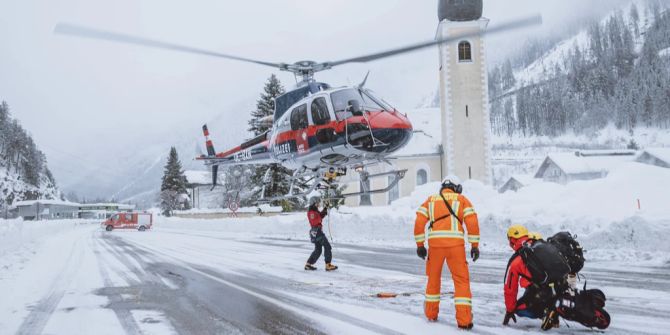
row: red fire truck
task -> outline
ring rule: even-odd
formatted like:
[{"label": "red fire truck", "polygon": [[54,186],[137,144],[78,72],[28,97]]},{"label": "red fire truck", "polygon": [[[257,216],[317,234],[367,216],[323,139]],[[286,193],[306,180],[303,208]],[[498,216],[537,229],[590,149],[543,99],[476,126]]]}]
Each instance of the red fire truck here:
[{"label": "red fire truck", "polygon": [[136,229],[140,231],[144,231],[151,228],[153,222],[153,218],[151,213],[136,212],[121,212],[113,215],[104,222],[102,224],[105,228],[106,231],[111,231],[115,229]]}]

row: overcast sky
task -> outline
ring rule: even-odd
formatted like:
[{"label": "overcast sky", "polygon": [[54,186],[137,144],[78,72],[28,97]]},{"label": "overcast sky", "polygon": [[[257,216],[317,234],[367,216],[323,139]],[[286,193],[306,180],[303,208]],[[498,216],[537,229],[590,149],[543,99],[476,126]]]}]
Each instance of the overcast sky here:
[{"label": "overcast sky", "polygon": [[[118,153],[131,154],[138,147],[158,143],[168,145],[178,136],[198,136],[201,124],[217,117],[230,122],[230,129],[213,129],[222,147],[236,142],[245,136],[242,126],[264,82],[271,73],[277,73],[286,85],[295,84],[293,76],[260,66],[212,58],[76,38],[52,34],[57,22],[67,22],[153,38],[272,62],[290,62],[306,59],[321,61],[334,60],[431,39],[435,36],[437,21],[436,0],[264,0],[227,1],[219,0],[172,1],[168,0],[0,0],[0,100],[5,100],[45,153],[58,180],[65,182],[83,170],[101,170]],[[368,64],[344,65],[316,77],[335,86],[359,82],[367,70],[372,71],[367,85],[401,108],[412,108],[438,86],[436,49],[430,49]],[[491,19],[491,24],[538,13],[543,15],[544,26],[487,38],[489,62],[500,61],[528,37],[563,31],[581,18],[603,13],[626,1],[596,0],[485,0],[485,16]]]}]

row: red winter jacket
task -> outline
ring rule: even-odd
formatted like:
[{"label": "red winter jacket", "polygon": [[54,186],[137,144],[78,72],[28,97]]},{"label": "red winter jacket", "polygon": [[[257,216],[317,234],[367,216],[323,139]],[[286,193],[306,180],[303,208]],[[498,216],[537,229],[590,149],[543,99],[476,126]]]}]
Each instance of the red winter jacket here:
[{"label": "red winter jacket", "polygon": [[322,226],[322,220],[327,214],[327,208],[325,208],[321,211],[319,213],[318,208],[314,207],[310,207],[310,208],[307,214],[310,225],[313,228]]},{"label": "red winter jacket", "polygon": [[[520,256],[516,256],[507,268],[504,289],[504,293],[506,309],[507,312],[514,312],[517,308],[517,298],[519,286],[525,288],[531,285],[531,282],[526,278],[531,278],[530,272]],[[519,250],[524,242],[532,243],[533,242],[526,237],[522,237],[514,247],[515,251]],[[518,306],[518,310],[525,309],[525,305],[523,304]]]}]

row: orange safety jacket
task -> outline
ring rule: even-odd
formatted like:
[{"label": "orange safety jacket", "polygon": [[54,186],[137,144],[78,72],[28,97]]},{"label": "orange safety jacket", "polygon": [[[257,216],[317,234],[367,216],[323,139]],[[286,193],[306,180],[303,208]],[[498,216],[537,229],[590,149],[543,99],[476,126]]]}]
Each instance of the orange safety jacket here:
[{"label": "orange safety jacket", "polygon": [[[468,241],[474,247],[478,247],[480,239],[477,215],[470,201],[463,195],[456,193],[449,189],[443,189],[442,194],[460,220],[452,216],[443,199],[439,194],[431,196],[418,208],[415,222],[414,233],[416,243],[418,247],[423,246],[427,236],[430,247],[444,247],[463,246],[465,242],[465,231],[463,225],[464,223],[467,229]],[[432,223],[432,227],[426,234],[426,225]]]}]

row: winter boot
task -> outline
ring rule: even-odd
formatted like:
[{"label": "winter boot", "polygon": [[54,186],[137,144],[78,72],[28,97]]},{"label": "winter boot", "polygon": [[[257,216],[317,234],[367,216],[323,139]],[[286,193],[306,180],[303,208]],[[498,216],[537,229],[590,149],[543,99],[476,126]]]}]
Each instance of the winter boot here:
[{"label": "winter boot", "polygon": [[557,311],[556,310],[552,310],[545,316],[542,322],[541,329],[546,331],[547,330],[554,328],[559,328],[559,315]]},{"label": "winter boot", "polygon": [[307,270],[312,271],[317,270],[317,268],[311,264],[307,263],[304,268],[304,270]]},{"label": "winter boot", "polygon": [[339,268],[331,263],[327,263],[325,269],[327,271],[333,271],[338,269]]},{"label": "winter boot", "polygon": [[458,328],[462,330],[471,330],[473,327],[473,323],[471,323],[467,325],[458,325]]}]

